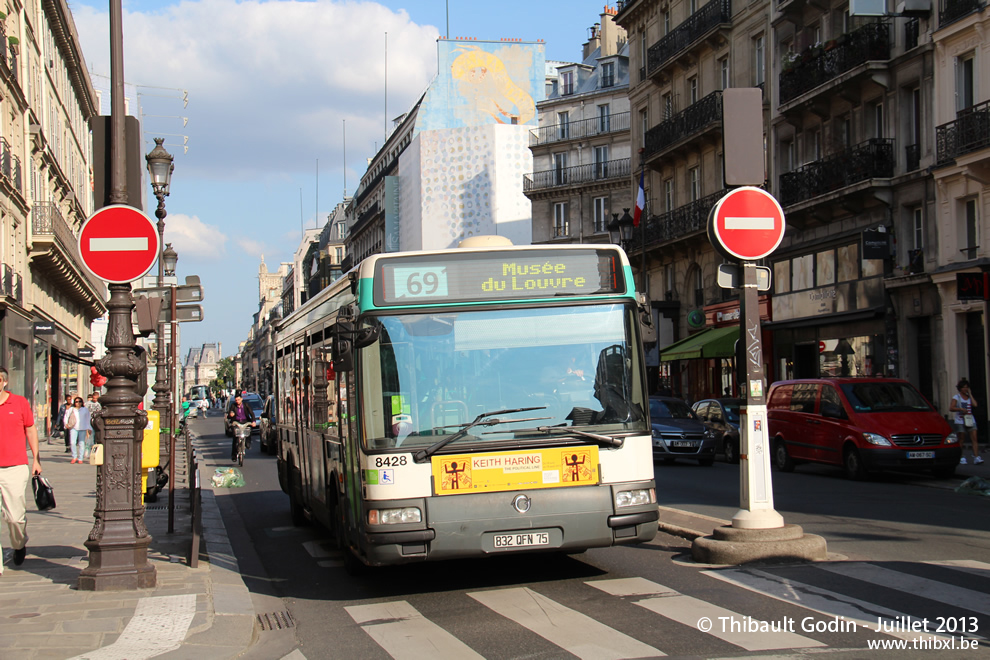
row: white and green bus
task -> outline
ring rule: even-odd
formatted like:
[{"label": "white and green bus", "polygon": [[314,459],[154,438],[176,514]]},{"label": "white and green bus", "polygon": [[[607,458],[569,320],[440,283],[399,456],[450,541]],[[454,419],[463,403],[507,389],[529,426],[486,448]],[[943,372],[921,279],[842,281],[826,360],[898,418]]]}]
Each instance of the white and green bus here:
[{"label": "white and green bus", "polygon": [[374,255],[282,320],[276,330],[275,383],[279,480],[289,499],[294,524],[315,520],[330,528],[352,566],[389,564],[524,551],[578,552],[588,548],[649,541],[656,535],[658,521],[642,341],[653,330],[645,300],[635,292],[629,261],[622,250],[612,245],[512,246],[496,240],[474,240],[482,247]]}]

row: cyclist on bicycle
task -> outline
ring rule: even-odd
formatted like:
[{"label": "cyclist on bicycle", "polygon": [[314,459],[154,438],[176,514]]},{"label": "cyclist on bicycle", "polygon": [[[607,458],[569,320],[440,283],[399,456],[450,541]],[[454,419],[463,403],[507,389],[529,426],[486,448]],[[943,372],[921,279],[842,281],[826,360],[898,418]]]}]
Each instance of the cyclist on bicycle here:
[{"label": "cyclist on bicycle", "polygon": [[[257,426],[254,414],[250,406],[244,402],[240,393],[235,395],[234,405],[233,403],[228,414],[233,425],[243,426],[250,423],[252,427]],[[236,432],[232,440],[231,455],[232,462],[237,462],[238,444],[238,440]],[[248,442],[245,450],[249,448],[250,440],[250,436],[248,436]]]}]

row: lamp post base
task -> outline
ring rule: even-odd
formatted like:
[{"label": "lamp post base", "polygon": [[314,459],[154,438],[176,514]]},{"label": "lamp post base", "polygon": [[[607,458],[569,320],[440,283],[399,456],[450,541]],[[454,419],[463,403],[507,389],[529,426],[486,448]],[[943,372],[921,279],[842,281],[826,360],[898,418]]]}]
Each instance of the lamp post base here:
[{"label": "lamp post base", "polygon": [[84,544],[90,551],[89,566],[81,571],[78,580],[78,589],[82,591],[107,591],[152,588],[156,587],[156,569],[147,562],[147,549],[151,537],[135,541],[131,539],[118,543],[108,542],[104,539],[98,543],[88,541]]}]

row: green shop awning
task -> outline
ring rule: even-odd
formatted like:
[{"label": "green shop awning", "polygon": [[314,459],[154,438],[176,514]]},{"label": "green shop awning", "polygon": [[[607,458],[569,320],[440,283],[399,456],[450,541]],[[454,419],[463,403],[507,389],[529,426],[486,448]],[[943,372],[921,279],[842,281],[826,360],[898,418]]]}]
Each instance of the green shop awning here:
[{"label": "green shop awning", "polygon": [[730,358],[735,357],[735,343],[739,336],[739,326],[710,328],[679,341],[662,350],[660,354],[660,361],[669,361],[685,359]]}]

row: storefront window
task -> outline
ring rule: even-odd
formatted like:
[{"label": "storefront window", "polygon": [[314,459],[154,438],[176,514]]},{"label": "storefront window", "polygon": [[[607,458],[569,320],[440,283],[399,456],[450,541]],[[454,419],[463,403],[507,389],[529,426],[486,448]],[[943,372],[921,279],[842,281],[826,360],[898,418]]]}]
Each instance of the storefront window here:
[{"label": "storefront window", "polygon": [[817,253],[816,262],[816,285],[820,287],[833,284],[835,283],[835,252],[833,249]]},{"label": "storefront window", "polygon": [[866,376],[873,375],[873,354],[872,337],[868,336],[822,340],[823,348],[820,353],[820,376],[825,377],[858,376]]},{"label": "storefront window", "polygon": [[59,378],[60,382],[59,399],[61,403],[65,397],[70,395],[74,397],[78,394],[78,382],[77,375],[78,369],[77,365],[66,360],[60,360],[60,371]]},{"label": "storefront window", "polygon": [[774,263],[773,291],[778,294],[788,293],[791,289],[790,285],[791,281],[790,274],[790,260],[785,260]]},{"label": "storefront window", "polygon": [[34,349],[33,394],[35,422],[39,430],[43,430],[46,434],[50,431],[49,368],[49,348],[46,342],[36,339]]},{"label": "storefront window", "polygon": [[13,340],[9,340],[8,345],[8,353],[7,366],[10,378],[9,385],[9,391],[25,397],[29,397],[26,379],[27,355],[27,348],[25,345]]},{"label": "storefront window", "polygon": [[812,288],[814,285],[814,255],[804,255],[793,260],[793,290],[798,291]]},{"label": "storefront window", "polygon": [[881,275],[883,274],[883,269],[884,261],[881,259],[864,259],[862,262],[862,277],[864,278]]},{"label": "storefront window", "polygon": [[859,279],[858,266],[858,247],[854,244],[843,246],[838,248],[838,265],[837,269],[839,282],[852,281]]}]

